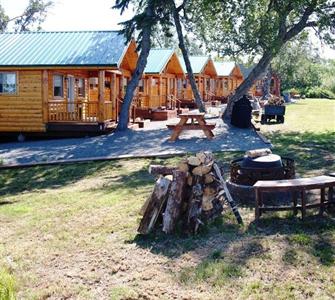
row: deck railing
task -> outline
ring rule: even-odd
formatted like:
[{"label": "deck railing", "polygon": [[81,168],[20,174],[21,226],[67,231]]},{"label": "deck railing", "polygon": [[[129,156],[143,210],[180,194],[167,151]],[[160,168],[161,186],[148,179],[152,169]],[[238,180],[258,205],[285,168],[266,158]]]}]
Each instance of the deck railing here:
[{"label": "deck railing", "polygon": [[176,108],[180,110],[181,102],[179,99],[172,94],[168,95],[167,98],[166,107],[169,109],[176,109]]},{"label": "deck railing", "polygon": [[48,101],[48,110],[49,122],[98,122],[98,102],[95,101],[89,102],[80,101],[68,102],[54,100]]}]

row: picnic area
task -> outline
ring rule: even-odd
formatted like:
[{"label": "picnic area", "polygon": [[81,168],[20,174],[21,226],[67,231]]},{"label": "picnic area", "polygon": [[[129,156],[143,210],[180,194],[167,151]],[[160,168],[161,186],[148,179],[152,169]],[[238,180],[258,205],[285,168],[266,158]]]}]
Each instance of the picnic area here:
[{"label": "picnic area", "polygon": [[335,299],[335,1],[285,1],[113,0],[80,1],[72,0],[0,0],[0,300],[238,300]]},{"label": "picnic area", "polygon": [[[152,189],[155,178],[147,172],[150,164],[169,166],[179,163],[181,156],[163,159],[123,159],[111,161],[36,167],[1,171],[0,178],[0,248],[2,269],[0,277],[15,281],[18,298],[26,299],[65,298],[88,299],[169,299],[173,298],[208,299],[228,298],[249,299],[274,297],[278,299],[289,299],[316,298],[331,299],[335,292],[335,227],[334,214],[327,212],[322,218],[309,211],[304,221],[289,212],[266,213],[261,217],[258,226],[254,222],[254,205],[240,205],[239,210],[245,225],[239,225],[228,207],[224,208],[224,215],[205,227],[195,236],[178,233],[169,236],[160,231],[143,236],[136,233],[140,218],[139,211]],[[335,169],[335,135],[329,124],[334,124],[333,114],[335,107],[334,100],[302,100],[287,106],[285,125],[261,125],[261,131],[272,143],[276,154],[289,156],[295,160],[297,174],[302,177],[324,175]],[[224,162],[224,169],[228,170],[230,162],[244,152],[214,152],[216,160]]]}]

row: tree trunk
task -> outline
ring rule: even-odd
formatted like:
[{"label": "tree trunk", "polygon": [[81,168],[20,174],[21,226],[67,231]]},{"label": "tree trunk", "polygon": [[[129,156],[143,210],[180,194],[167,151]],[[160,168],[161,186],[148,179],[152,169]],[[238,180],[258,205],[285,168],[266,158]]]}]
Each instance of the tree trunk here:
[{"label": "tree trunk", "polygon": [[200,112],[206,112],[204,104],[202,100],[196,84],[193,72],[189,58],[188,50],[187,50],[184,39],[182,28],[180,20],[179,12],[175,5],[174,1],[172,1],[173,3],[173,15],[177,33],[179,42],[179,48],[181,49],[185,63],[186,69],[188,74],[188,78],[190,82],[192,89],[193,94],[195,98],[195,102]]},{"label": "tree trunk", "polygon": [[[129,116],[131,105],[134,97],[134,93],[137,87],[142,76],[147,63],[147,59],[150,51],[151,45],[151,41],[152,23],[148,21],[142,31],[141,52],[139,58],[137,62],[136,68],[128,85],[126,90],[126,94],[122,105],[118,123],[117,130],[122,131],[128,129]],[[154,13],[153,6],[153,2],[150,0],[146,9],[146,15],[148,18],[152,18]]]},{"label": "tree trunk", "polygon": [[178,220],[180,214],[182,201],[183,197],[184,188],[186,181],[186,173],[178,170],[174,170],[173,173],[173,180],[171,184],[170,192],[168,197],[166,209],[163,216],[163,232],[169,234],[174,230]]},{"label": "tree trunk", "polygon": [[251,87],[252,87],[256,80],[260,79],[261,75],[265,72],[264,71],[269,65],[271,61],[274,56],[270,51],[268,51],[264,53],[264,54],[257,65],[255,66],[249,75],[236,90],[234,94],[229,100],[227,105],[227,109],[225,110],[224,117],[225,120],[229,120],[231,116],[234,103],[238,101],[243,95],[247,94]]}]

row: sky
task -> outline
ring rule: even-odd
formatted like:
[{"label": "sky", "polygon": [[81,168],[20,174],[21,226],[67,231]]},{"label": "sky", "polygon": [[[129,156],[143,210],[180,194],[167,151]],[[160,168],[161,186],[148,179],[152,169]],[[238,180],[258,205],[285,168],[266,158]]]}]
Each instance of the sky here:
[{"label": "sky", "polygon": [[[121,17],[119,11],[111,9],[114,3],[114,0],[95,0],[91,1],[79,0],[54,0],[54,5],[49,12],[46,20],[42,25],[43,30],[50,31],[88,30],[114,30],[120,28],[119,23],[132,17],[132,10],[128,11]],[[4,8],[6,13],[11,17],[20,15],[28,4],[29,0],[0,0],[0,2]]]},{"label": "sky", "polygon": [[[119,11],[111,9],[114,3],[114,0],[95,0],[91,1],[79,0],[54,0],[55,4],[50,10],[46,20],[42,25],[43,30],[50,31],[90,30],[113,30],[120,29],[119,23],[131,18],[133,12],[130,8],[124,15],[120,16]],[[0,0],[1,5],[3,6],[7,14],[11,17],[20,15],[28,3],[28,0]],[[319,46],[322,57],[335,59],[335,51],[326,46]]]}]

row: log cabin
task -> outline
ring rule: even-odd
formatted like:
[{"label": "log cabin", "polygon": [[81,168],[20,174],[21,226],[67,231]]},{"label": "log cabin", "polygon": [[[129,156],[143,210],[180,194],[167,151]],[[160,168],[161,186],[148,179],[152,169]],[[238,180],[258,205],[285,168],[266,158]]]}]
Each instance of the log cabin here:
[{"label": "log cabin", "polygon": [[[201,98],[205,101],[210,100],[215,94],[215,84],[217,76],[216,67],[215,69],[214,63],[210,56],[190,56],[189,58],[196,82]],[[180,60],[183,68],[183,70],[186,75],[186,80],[178,80],[177,85],[177,98],[182,101],[183,105],[191,107],[194,106],[194,97],[190,83],[187,74],[186,66],[183,58],[181,56]]]},{"label": "log cabin", "polygon": [[127,83],[135,69],[138,57],[135,42],[126,43],[125,38],[116,31],[83,31],[81,32],[42,32],[8,33],[0,34],[0,132],[25,134],[30,133],[75,132],[103,132],[116,122],[121,100],[124,94]]},{"label": "log cabin", "polygon": [[164,120],[172,117],[176,117],[177,100],[177,81],[185,78],[183,70],[175,49],[151,49],[147,60],[147,64],[142,78],[139,83],[137,95],[138,95],[140,109],[138,109],[137,116],[146,117],[155,120]]},{"label": "log cabin", "polygon": [[214,95],[218,98],[225,98],[229,96],[243,81],[243,75],[239,66],[234,62],[215,62],[214,64],[218,75],[216,82],[216,95]]},{"label": "log cabin", "polygon": [[[274,72],[272,72],[272,77],[270,87],[270,93],[275,96],[280,97],[281,93],[281,82],[279,76]],[[252,96],[261,97],[263,96],[263,91],[262,89],[264,81],[263,79],[259,79],[261,80],[257,80],[249,91]],[[247,78],[252,70],[254,66],[248,67],[245,66],[241,64],[239,64],[239,66],[243,75],[243,79]]]}]

